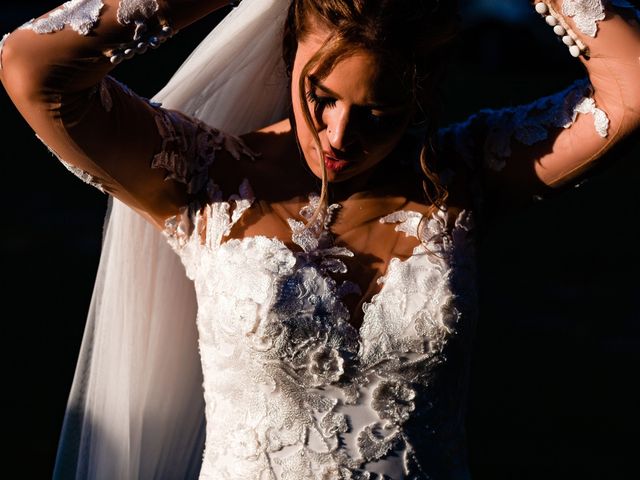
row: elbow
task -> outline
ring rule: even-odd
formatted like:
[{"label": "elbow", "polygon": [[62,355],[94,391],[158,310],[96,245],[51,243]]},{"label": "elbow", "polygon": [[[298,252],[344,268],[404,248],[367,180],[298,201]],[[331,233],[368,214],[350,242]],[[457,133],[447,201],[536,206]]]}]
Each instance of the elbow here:
[{"label": "elbow", "polygon": [[47,99],[45,82],[46,74],[45,62],[39,61],[29,54],[28,42],[23,36],[25,32],[18,30],[4,37],[0,47],[0,80],[12,101],[20,111],[31,105],[44,103]]},{"label": "elbow", "polygon": [[21,51],[20,42],[16,41],[16,34],[14,33],[4,37],[0,51],[0,79],[7,93],[16,106],[20,109],[23,103],[33,98],[36,88],[33,81],[28,72],[28,62],[23,58],[25,53]]}]

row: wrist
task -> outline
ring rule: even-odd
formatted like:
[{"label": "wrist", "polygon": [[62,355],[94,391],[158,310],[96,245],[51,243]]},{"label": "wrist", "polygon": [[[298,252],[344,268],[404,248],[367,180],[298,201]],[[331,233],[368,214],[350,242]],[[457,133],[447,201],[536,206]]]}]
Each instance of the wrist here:
[{"label": "wrist", "polygon": [[[566,14],[567,9],[562,1],[556,0],[535,0],[534,5],[535,11],[540,15],[568,49],[569,53],[574,57],[585,56],[589,57],[589,49],[578,34],[572,23]],[[589,18],[595,28],[596,22],[604,18],[604,9],[600,10],[599,1],[589,3],[596,7],[589,13]]]}]

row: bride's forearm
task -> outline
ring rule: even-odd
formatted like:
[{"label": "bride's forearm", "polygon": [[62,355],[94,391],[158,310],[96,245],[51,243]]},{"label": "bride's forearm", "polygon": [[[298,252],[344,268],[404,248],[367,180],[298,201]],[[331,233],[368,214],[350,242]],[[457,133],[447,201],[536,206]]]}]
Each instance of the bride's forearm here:
[{"label": "bride's forearm", "polygon": [[585,173],[607,152],[625,138],[637,137],[640,130],[640,25],[638,21],[638,10],[622,0],[532,0],[532,4],[548,26],[549,35],[556,35],[567,50],[567,62],[579,57],[589,78],[579,80],[564,90],[528,103],[495,110],[485,108],[464,121],[441,130],[439,136],[440,149],[464,167],[471,169],[481,180],[485,194],[500,199],[496,204],[501,206],[506,202],[521,204],[542,197],[558,187],[572,183]]},{"label": "bride's forearm", "polygon": [[[229,0],[72,0],[23,25],[9,35],[5,36],[0,45],[0,79],[12,98],[21,93],[31,93],[30,98],[43,97],[42,93],[81,91],[95,85],[119,63],[158,46],[179,30],[212,12],[229,4]],[[21,77],[19,84],[14,86],[15,76]]]},{"label": "bride's forearm", "polygon": [[118,63],[159,45],[178,29],[229,3],[221,0],[74,0],[26,24],[4,39],[4,45],[0,45],[0,80],[17,108],[36,134],[69,169],[84,180],[153,218],[155,224],[162,225],[162,220],[173,214],[189,200],[183,185],[166,180],[167,171],[155,165],[168,156],[175,158],[184,155],[195,138],[218,138],[201,124],[176,112],[166,111],[138,96],[107,75]]},{"label": "bride's forearm", "polygon": [[544,0],[548,11],[536,0],[536,8],[567,46],[571,54],[578,57],[584,66],[593,89],[593,100],[596,107],[606,114],[607,124],[601,122],[599,135],[595,135],[584,119],[558,137],[554,150],[540,160],[537,166],[538,173],[549,186],[561,184],[588,168],[593,160],[597,159],[621,139],[640,128],[640,26],[631,8],[619,8],[616,1]]}]

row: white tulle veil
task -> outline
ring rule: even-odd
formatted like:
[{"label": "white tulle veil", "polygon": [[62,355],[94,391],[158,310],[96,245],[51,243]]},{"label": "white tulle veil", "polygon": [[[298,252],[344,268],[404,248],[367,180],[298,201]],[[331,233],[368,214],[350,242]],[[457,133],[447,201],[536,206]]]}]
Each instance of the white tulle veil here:
[{"label": "white tulle veil", "polygon": [[[181,479],[198,478],[204,440],[204,405],[196,326],[196,300],[193,286],[177,256],[167,245],[164,237],[137,214],[118,201],[111,198],[106,218],[101,258],[86,327],[60,439],[54,474],[54,479]],[[288,82],[281,56],[282,29],[290,0],[244,0],[209,35],[189,57],[168,83],[154,98],[168,108],[181,110],[229,133],[240,134],[262,127],[285,117],[289,103]]]}]

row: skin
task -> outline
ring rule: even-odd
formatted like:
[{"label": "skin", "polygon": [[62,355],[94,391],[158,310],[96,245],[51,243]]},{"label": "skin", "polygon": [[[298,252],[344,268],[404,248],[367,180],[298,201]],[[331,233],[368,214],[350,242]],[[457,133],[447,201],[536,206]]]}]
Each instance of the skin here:
[{"label": "skin", "polygon": [[[354,54],[340,61],[326,77],[321,79],[306,80],[307,90],[304,94],[324,151],[347,159],[351,162],[347,168],[338,172],[327,168],[327,180],[332,183],[344,183],[341,188],[355,190],[366,182],[374,167],[391,154],[406,130],[414,112],[414,105],[395,72],[385,67],[381,59],[373,53],[365,50],[357,50]],[[291,92],[297,139],[308,167],[317,178],[322,178],[322,167],[317,146],[303,115],[298,80],[305,65],[331,35],[330,31],[316,26],[309,35],[299,41],[292,74]]]},{"label": "skin", "polygon": [[[343,301],[351,313],[351,325],[360,326],[363,317],[362,304],[380,290],[377,280],[386,271],[390,258],[406,259],[419,242],[411,236],[399,235],[392,226],[380,223],[378,218],[401,209],[428,212],[428,206],[410,199],[409,192],[420,188],[414,175],[388,175],[385,164],[394,170],[394,151],[412,118],[414,111],[413,102],[408,99],[407,90],[394,70],[385,67],[381,59],[371,52],[360,50],[339,62],[313,91],[322,102],[315,104],[307,99],[324,150],[349,157],[353,162],[351,167],[340,172],[328,170],[330,202],[340,202],[342,207],[331,225],[335,244],[345,246],[357,254],[344,260],[349,270],[339,278],[354,281],[361,287],[362,295],[349,295]],[[262,235],[278,238],[293,249],[287,218],[299,218],[300,208],[308,203],[307,193],[320,190],[322,170],[315,141],[304,119],[297,84],[302,68],[321,46],[330,32],[316,29],[299,42],[292,73],[292,97],[294,128],[289,118],[242,137],[246,143],[262,155],[259,161],[234,163],[238,177],[230,179],[229,193],[233,193],[242,177],[250,178],[257,199],[256,208],[249,209],[231,232],[231,238]],[[214,174],[214,178],[229,179],[228,175]],[[377,170],[384,175],[373,175]]]}]

